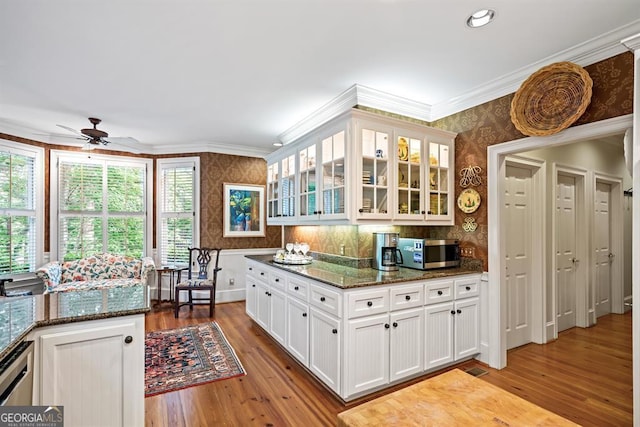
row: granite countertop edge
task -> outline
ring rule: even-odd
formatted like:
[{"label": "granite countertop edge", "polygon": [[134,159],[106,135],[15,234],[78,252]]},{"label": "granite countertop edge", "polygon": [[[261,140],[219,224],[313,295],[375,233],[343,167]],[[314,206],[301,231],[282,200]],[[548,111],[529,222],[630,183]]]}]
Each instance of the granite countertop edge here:
[{"label": "granite countertop edge", "polygon": [[369,268],[356,268],[315,260],[311,263],[306,265],[289,265],[274,263],[272,255],[245,255],[246,258],[273,267],[330,285],[342,289],[350,289],[380,285],[409,282],[442,278],[468,274],[480,274],[483,270],[464,267],[445,268],[429,270],[417,270],[401,267],[398,271],[390,272],[385,272]]}]

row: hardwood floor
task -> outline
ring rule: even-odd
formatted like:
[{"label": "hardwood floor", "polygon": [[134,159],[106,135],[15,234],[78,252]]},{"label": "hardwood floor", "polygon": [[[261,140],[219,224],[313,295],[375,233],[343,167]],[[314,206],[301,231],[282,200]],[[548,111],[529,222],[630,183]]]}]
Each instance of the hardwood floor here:
[{"label": "hardwood floor", "polygon": [[[146,316],[146,331],[172,328],[214,320],[219,324],[247,371],[246,376],[216,382],[151,397],[145,399],[145,420],[147,426],[247,426],[252,425],[275,426],[336,426],[337,414],[375,396],[346,405],[327,391],[244,314],[244,302],[216,304],[214,318],[208,318],[208,307],[196,307],[192,313],[184,308],[177,320],[168,304]],[[479,366],[489,373],[479,378],[487,381],[584,426],[615,426],[632,425],[631,313],[601,317],[597,326],[589,329],[576,328],[562,333],[558,341],[545,345],[530,344],[508,352],[508,368],[498,371],[472,361],[465,363],[464,368]],[[394,388],[400,388],[424,378]]]}]

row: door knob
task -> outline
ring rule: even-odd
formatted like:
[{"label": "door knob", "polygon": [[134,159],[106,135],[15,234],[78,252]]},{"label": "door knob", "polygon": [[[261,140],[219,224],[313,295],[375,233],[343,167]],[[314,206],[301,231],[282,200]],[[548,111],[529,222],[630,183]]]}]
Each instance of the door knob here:
[{"label": "door knob", "polygon": [[131,343],[133,341],[133,337],[129,335],[130,336],[126,336],[124,340],[127,344]]}]

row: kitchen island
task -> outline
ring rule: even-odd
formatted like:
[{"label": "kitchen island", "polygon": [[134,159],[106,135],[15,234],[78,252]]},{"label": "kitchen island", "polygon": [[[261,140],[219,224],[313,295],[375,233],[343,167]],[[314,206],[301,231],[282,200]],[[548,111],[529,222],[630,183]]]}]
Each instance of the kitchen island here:
[{"label": "kitchen island", "polygon": [[465,267],[424,271],[401,268],[396,272],[383,272],[367,268],[359,269],[316,260],[307,265],[286,265],[275,263],[272,256],[247,256],[247,283],[246,312],[250,317],[327,388],[346,402],[436,370],[473,358],[480,353],[479,327],[480,291],[481,271]]}]

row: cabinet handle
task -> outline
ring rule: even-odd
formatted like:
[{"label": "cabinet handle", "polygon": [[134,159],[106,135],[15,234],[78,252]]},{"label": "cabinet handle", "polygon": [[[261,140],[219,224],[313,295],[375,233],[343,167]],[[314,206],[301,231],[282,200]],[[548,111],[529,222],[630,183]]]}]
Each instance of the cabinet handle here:
[{"label": "cabinet handle", "polygon": [[254,269],[250,267],[249,270],[250,271],[252,271]]},{"label": "cabinet handle", "polygon": [[251,286],[255,288],[257,286],[255,284],[251,284],[253,285]]},{"label": "cabinet handle", "polygon": [[125,337],[124,342],[128,344],[132,342],[133,341],[133,337],[129,335]]},{"label": "cabinet handle", "polygon": [[471,288],[470,286],[466,286],[465,288],[468,292],[469,290],[470,292]]},{"label": "cabinet handle", "polygon": [[387,329],[391,328],[389,327],[391,326],[387,323],[383,326]]},{"label": "cabinet handle", "polygon": [[359,213],[363,213],[364,209],[362,208],[360,208],[359,211]]},{"label": "cabinet handle", "polygon": [[368,307],[371,307],[373,305],[372,301],[368,301],[367,304]]},{"label": "cabinet handle", "polygon": [[335,329],[332,329],[332,333],[335,334],[339,333],[338,332],[337,329],[333,328]]},{"label": "cabinet handle", "polygon": [[393,322],[393,324],[392,324],[394,328],[397,327],[398,327],[398,323],[397,322]]},{"label": "cabinet handle", "polygon": [[307,317],[307,313],[303,313],[302,316],[303,317]]},{"label": "cabinet handle", "polygon": [[325,301],[325,297],[323,295],[321,298],[320,296],[320,301],[323,302]]},{"label": "cabinet handle", "polygon": [[411,296],[410,295],[406,295],[405,298],[408,302],[411,298]]},{"label": "cabinet handle", "polygon": [[265,273],[263,272],[260,273],[263,277]]},{"label": "cabinet handle", "polygon": [[443,293],[443,291],[439,290],[437,291],[438,295],[442,295]]},{"label": "cabinet handle", "polygon": [[456,310],[457,314],[461,314],[461,310],[459,309]]},{"label": "cabinet handle", "polygon": [[294,290],[298,291],[300,289],[298,288],[300,287],[296,286],[295,285]]},{"label": "cabinet handle", "polygon": [[423,214],[427,213],[423,210],[422,212],[421,210],[421,214],[425,215]]},{"label": "cabinet handle", "polygon": [[275,282],[279,282],[279,279],[277,278],[276,277]]},{"label": "cabinet handle", "polygon": [[432,211],[428,211],[427,214],[431,215],[432,213]]},{"label": "cabinet handle", "polygon": [[453,315],[454,315],[457,313],[453,310],[452,309],[450,313]]}]

